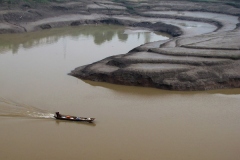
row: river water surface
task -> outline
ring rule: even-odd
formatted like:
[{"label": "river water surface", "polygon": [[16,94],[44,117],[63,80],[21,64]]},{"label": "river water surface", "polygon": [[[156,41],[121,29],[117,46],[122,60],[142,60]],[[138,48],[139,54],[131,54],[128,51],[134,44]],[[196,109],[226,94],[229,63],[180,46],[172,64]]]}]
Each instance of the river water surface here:
[{"label": "river water surface", "polygon": [[[85,26],[74,28],[64,28],[24,34],[0,35],[0,143],[0,160],[25,160],[29,159],[40,160],[47,159],[51,160],[58,159],[117,160],[204,160],[236,160],[240,158],[240,106],[240,89],[210,91],[206,92],[181,92],[165,91],[156,89],[124,86],[80,80],[67,75],[74,68],[100,60],[108,56],[126,53],[135,47],[147,42],[168,39],[168,35],[162,35],[142,30],[134,30],[116,26]],[[92,124],[59,121],[52,118],[55,111],[65,114],[96,118],[96,122]]]}]

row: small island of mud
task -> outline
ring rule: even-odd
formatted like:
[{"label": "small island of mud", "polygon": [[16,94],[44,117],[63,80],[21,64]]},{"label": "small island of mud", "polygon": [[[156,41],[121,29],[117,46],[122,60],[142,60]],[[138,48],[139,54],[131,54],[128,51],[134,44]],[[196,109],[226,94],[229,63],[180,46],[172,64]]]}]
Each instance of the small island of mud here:
[{"label": "small island of mud", "polygon": [[16,4],[12,4],[4,3],[0,8],[0,33],[21,33],[66,26],[77,26],[87,24],[114,24],[149,29],[153,31],[165,32],[173,36],[169,40],[153,42],[145,44],[133,49],[125,54],[109,57],[89,65],[79,67],[69,73],[71,75],[83,79],[127,85],[150,87],[172,90],[207,90],[227,88],[240,88],[240,4],[236,1],[230,1],[226,2],[220,1],[209,2],[183,1],[129,1],[121,0],[109,1],[111,0],[102,1],[98,0],[92,1],[81,0],[72,2],[58,3],[50,2],[46,4],[20,2]]}]

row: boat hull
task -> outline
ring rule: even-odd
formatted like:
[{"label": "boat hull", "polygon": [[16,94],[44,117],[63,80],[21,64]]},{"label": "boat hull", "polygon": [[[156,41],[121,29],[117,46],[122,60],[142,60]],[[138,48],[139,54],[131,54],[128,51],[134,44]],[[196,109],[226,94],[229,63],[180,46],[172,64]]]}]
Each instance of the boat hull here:
[{"label": "boat hull", "polygon": [[60,117],[54,116],[56,119],[61,120],[71,121],[86,122],[91,123],[96,119],[94,118],[90,118],[80,117],[66,116],[62,116]]}]

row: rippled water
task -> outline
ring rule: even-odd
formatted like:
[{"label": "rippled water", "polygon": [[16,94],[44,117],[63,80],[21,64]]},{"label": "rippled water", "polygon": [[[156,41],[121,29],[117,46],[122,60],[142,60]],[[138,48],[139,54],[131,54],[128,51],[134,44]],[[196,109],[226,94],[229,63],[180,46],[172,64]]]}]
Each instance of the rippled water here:
[{"label": "rippled water", "polygon": [[[176,92],[147,88],[123,86],[89,81],[83,81],[67,75],[75,67],[95,62],[108,56],[126,53],[133,48],[147,42],[162,39],[167,39],[166,35],[160,35],[145,31],[137,31],[117,26],[83,26],[75,28],[66,28],[16,35],[0,35],[0,124],[1,130],[0,159],[13,160],[20,160],[33,159],[37,160],[48,159],[58,159],[121,160],[144,160],[148,159],[157,160],[161,159],[168,160],[178,160],[182,159],[189,160],[222,160],[239,158],[240,138],[240,123],[239,119],[240,111],[239,105],[240,101],[240,89],[200,92]],[[54,111],[59,111],[64,114],[68,114],[87,117],[95,117],[97,121],[93,124],[58,121],[52,118]]]},{"label": "rippled water", "polygon": [[38,118],[54,118],[54,114],[49,112],[49,111],[38,108],[24,104],[19,103],[14,101],[2,98],[0,98],[0,116],[13,117],[21,117]]}]

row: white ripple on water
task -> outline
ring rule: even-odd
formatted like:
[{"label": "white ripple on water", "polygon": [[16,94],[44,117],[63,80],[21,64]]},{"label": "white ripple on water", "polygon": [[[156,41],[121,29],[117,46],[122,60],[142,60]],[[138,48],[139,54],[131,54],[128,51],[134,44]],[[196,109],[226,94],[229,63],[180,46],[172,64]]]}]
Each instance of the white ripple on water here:
[{"label": "white ripple on water", "polygon": [[39,118],[54,118],[54,114],[46,110],[41,109],[28,105],[21,103],[16,102],[11,100],[5,99],[0,97],[0,116],[13,117],[22,117]]}]

